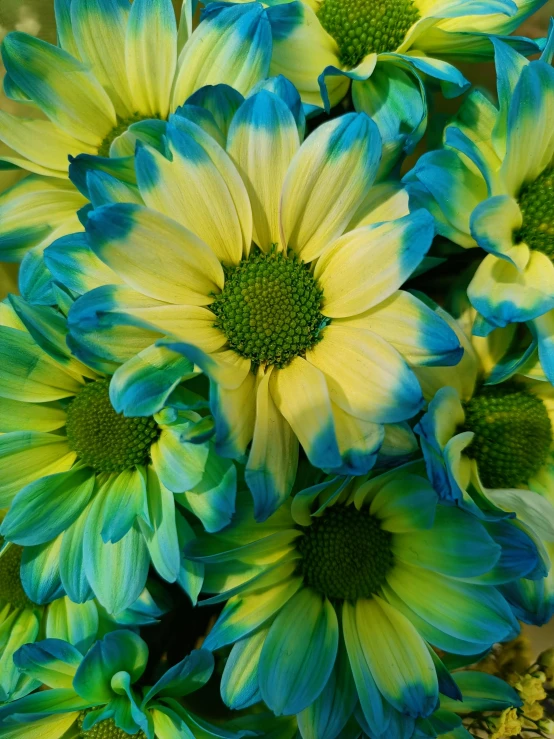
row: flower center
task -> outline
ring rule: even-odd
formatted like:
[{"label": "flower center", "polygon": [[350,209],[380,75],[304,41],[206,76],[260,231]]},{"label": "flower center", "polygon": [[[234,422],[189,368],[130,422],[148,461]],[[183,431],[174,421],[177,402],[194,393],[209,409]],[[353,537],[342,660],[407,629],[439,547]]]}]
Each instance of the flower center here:
[{"label": "flower center", "polygon": [[[5,601],[15,608],[32,608],[36,606],[27,596],[22,585],[20,575],[20,570],[21,558],[23,547],[12,544],[10,548],[0,557],[0,602]],[[0,547],[3,546],[4,541],[3,537],[0,537]]]},{"label": "flower center", "polygon": [[465,408],[466,418],[464,429],[474,432],[475,436],[466,453],[477,461],[480,476],[484,485],[490,488],[512,488],[527,483],[545,462],[553,439],[551,423],[544,403],[536,396],[514,383],[506,383],[499,386],[485,387],[469,401]]},{"label": "flower center", "polygon": [[114,720],[111,718],[99,722],[89,730],[82,730],[83,723],[86,716],[92,709],[87,709],[80,712],[77,722],[79,731],[78,739],[124,739],[132,735],[136,739],[146,739],[146,736],[142,730],[135,734],[131,735],[116,726]]},{"label": "flower center", "polygon": [[523,221],[519,236],[529,247],[547,255],[550,259],[554,259],[554,168],[548,168],[535,181],[523,189],[519,197],[519,204],[523,217]]},{"label": "flower center", "polygon": [[367,54],[395,51],[402,43],[409,29],[420,17],[418,9],[412,0],[324,0],[317,13],[322,26],[336,41],[339,47],[339,60],[345,67],[352,68],[358,65]]},{"label": "flower center", "polygon": [[295,256],[286,255],[273,250],[269,254],[257,253],[242,261],[238,266],[227,269],[224,289],[215,299],[210,307],[217,317],[215,326],[224,332],[231,348],[241,355],[252,360],[255,365],[264,364],[284,367],[297,356],[305,352],[320,340],[320,331],[326,320],[320,312],[322,291],[304,264]]},{"label": "flower center", "polygon": [[109,397],[109,380],[104,379],[86,384],[68,407],[66,428],[69,445],[79,456],[81,461],[98,471],[107,472],[120,472],[136,465],[146,464],[150,457],[150,448],[160,435],[160,429],[152,417],[126,417],[114,410]]},{"label": "flower center", "polygon": [[354,600],[360,598],[367,598],[378,591],[393,563],[391,548],[391,534],[381,529],[379,521],[366,511],[358,511],[354,506],[335,505],[325,510],[322,516],[313,519],[311,526],[302,529],[305,534],[297,540],[297,548],[302,555],[301,568],[306,584],[332,599]]},{"label": "flower center", "polygon": [[98,150],[98,156],[103,157],[109,157],[111,145],[115,139],[127,131],[127,130],[132,124],[140,122],[144,120],[160,119],[160,115],[145,116],[137,112],[130,117],[125,119],[118,118],[117,124],[107,135],[103,140]]}]

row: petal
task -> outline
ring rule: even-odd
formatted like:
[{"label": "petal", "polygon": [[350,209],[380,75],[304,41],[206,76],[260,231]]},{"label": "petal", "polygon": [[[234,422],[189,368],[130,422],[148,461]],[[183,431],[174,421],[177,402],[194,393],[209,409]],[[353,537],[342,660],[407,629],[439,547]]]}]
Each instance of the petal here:
[{"label": "petal", "polygon": [[357,315],[375,306],[393,294],[412,273],[428,251],[434,236],[434,220],[426,210],[419,210],[408,216],[383,224],[366,226],[346,234],[327,248],[318,260],[314,275],[324,294],[322,311],[324,315],[335,318]]},{"label": "petal", "polygon": [[527,264],[524,270],[520,271],[510,263],[491,254],[482,261],[468,288],[468,297],[477,311],[494,326],[503,327],[510,323],[528,321],[538,317],[554,308],[554,264],[545,254],[532,250]]},{"label": "petal", "polygon": [[524,244],[516,245],[514,235],[518,233],[522,225],[523,217],[517,201],[512,197],[505,195],[500,195],[488,199],[480,203],[472,213],[470,223],[472,236],[480,247],[488,252],[511,261],[518,269],[524,269],[529,259],[529,251]]},{"label": "petal", "polygon": [[[347,320],[345,324],[369,330],[379,335],[388,342],[412,365],[420,366],[453,365],[458,363],[463,352],[459,339],[454,331],[439,314],[416,297],[405,291],[397,291],[376,307]],[[334,324],[340,325],[340,320]]]},{"label": "petal", "polygon": [[9,540],[24,546],[46,543],[56,537],[72,524],[86,506],[93,492],[95,477],[92,470],[87,467],[82,467],[41,478],[32,482],[20,491],[13,500],[9,510],[0,527],[3,536]]},{"label": "petal", "polygon": [[[418,382],[398,352],[378,335],[366,330],[343,325],[330,325],[322,332],[322,340],[306,353],[306,359],[324,373],[332,401],[346,412],[359,418],[377,423],[391,423],[404,420],[414,416],[422,406],[423,400]],[[371,378],[371,392],[368,392],[367,377]]]},{"label": "petal", "polygon": [[373,184],[381,156],[381,140],[376,126],[364,113],[345,115],[322,125],[307,139],[293,159],[287,173],[283,188],[281,214],[283,241],[306,261],[310,261],[319,256],[325,247],[341,235],[362,203],[368,188]]},{"label": "petal", "polygon": [[326,469],[341,466],[341,459],[336,437],[331,403],[324,374],[313,365],[300,357],[296,357],[288,366],[282,369],[274,369],[270,382],[270,394],[277,408],[288,422],[306,453],[313,466]]},{"label": "petal", "polygon": [[174,9],[170,0],[137,0],[131,7],[125,45],[125,61],[134,110],[147,117],[167,118],[169,112],[171,91],[177,63],[177,29]]},{"label": "petal", "polygon": [[97,605],[92,600],[85,603],[74,603],[66,596],[51,603],[48,609],[46,624],[46,635],[48,639],[60,639],[74,646],[83,654],[92,646],[98,634],[99,618]]},{"label": "petal", "polygon": [[378,687],[385,698],[399,711],[413,717],[428,716],[435,710],[438,699],[438,684],[435,668],[429,650],[417,631],[407,618],[381,598],[374,596],[370,599],[359,599],[355,605],[355,620],[361,648]]},{"label": "petal", "polygon": [[[168,218],[151,210],[132,204],[114,204],[100,207],[90,214],[87,224],[87,232],[92,250],[132,287],[148,296],[177,304],[205,305],[211,302],[210,294],[223,288],[223,270],[210,248],[192,233]],[[171,272],[164,267],[168,264],[172,265]]]},{"label": "petal", "polygon": [[118,116],[125,118],[130,116],[134,109],[130,97],[125,65],[124,51],[125,35],[130,9],[128,3],[123,0],[73,0],[71,4],[71,20],[72,30],[80,57],[88,66],[111,98]]},{"label": "petal", "polygon": [[[279,214],[282,187],[289,165],[300,145],[296,123],[288,106],[277,96],[266,91],[261,91],[245,101],[235,116],[229,131],[228,142],[228,151],[242,177],[247,189],[252,206],[254,226],[253,239],[263,252],[267,252],[273,244],[279,244],[281,240]],[[262,163],[271,162],[271,167],[267,168]]]},{"label": "petal", "polygon": [[392,548],[396,557],[402,561],[456,578],[470,578],[486,573],[493,568],[500,556],[501,549],[487,533],[484,527],[471,515],[452,507],[438,506],[434,524],[432,529],[394,536]]},{"label": "petal", "polygon": [[[250,233],[243,233],[240,215],[235,206],[236,202],[248,204],[245,189],[232,163],[221,148],[218,152],[217,160],[213,161],[208,151],[185,130],[170,123],[167,128],[167,135],[170,160],[151,147],[140,147],[136,161],[139,187],[146,205],[176,219],[212,249],[217,258],[228,265],[238,263],[249,245]],[[209,137],[205,136],[204,143],[213,150],[220,146],[213,140],[208,143]],[[196,203],[192,209],[190,203]]]},{"label": "petal", "polygon": [[148,524],[139,518],[139,524],[147,546],[153,565],[160,576],[168,582],[175,582],[179,574],[180,566],[180,555],[175,513],[175,505],[174,496],[160,481],[153,469],[149,467],[147,473],[147,485],[146,490],[148,509]]},{"label": "petal", "polygon": [[382,529],[397,534],[407,534],[411,535],[420,530],[428,531],[432,526],[435,519],[437,507],[437,496],[431,485],[425,478],[411,474],[404,474],[393,478],[381,487],[371,502],[370,513],[380,519]]},{"label": "petal", "polygon": [[269,388],[271,369],[263,375],[261,369],[256,394],[256,417],[252,445],[246,468],[245,478],[254,499],[256,521],[265,521],[290,494],[296,474],[298,459],[298,442],[293,431],[274,403]]},{"label": "petal", "polygon": [[55,124],[72,136],[93,146],[100,146],[103,139],[116,124],[116,115],[112,104],[107,94],[83,65],[64,51],[43,41],[19,32],[13,32],[5,38],[2,48],[2,56],[7,72],[18,87],[30,97]]},{"label": "petal", "polygon": [[366,474],[373,468],[385,436],[385,428],[381,425],[357,418],[345,412],[335,404],[331,403],[333,417],[338,446],[342,462],[340,469],[337,473],[357,476]]},{"label": "petal", "polygon": [[27,332],[0,325],[0,395],[9,399],[27,402],[46,402],[75,395],[83,385],[63,370],[60,365],[49,358]]},{"label": "petal", "polygon": [[247,93],[258,81],[268,76],[271,47],[271,28],[265,11],[260,4],[241,4],[216,7],[214,12],[206,11],[202,22],[185,45],[179,57],[177,73],[173,91],[173,109],[182,104],[196,90],[206,85],[225,83],[230,85],[243,94]]},{"label": "petal", "polygon": [[212,651],[234,642],[251,633],[282,608],[288,601],[302,586],[302,578],[290,578],[270,589],[251,593],[244,596],[233,596],[228,602],[205,641],[203,647]]},{"label": "petal", "polygon": [[202,480],[209,451],[208,445],[189,443],[182,440],[182,435],[179,429],[164,428],[158,440],[152,446],[150,452],[154,468],[161,482],[173,492],[183,492],[192,488]]},{"label": "petal", "polygon": [[10,504],[16,494],[28,484],[44,476],[69,470],[76,458],[76,454],[69,449],[66,438],[52,434],[37,432],[14,432],[7,434],[0,435],[0,506],[3,508]]},{"label": "petal", "polygon": [[218,456],[215,451],[213,444],[208,444],[209,454],[202,480],[183,494],[187,507],[200,519],[206,531],[211,532],[217,532],[230,524],[234,516],[237,484],[237,472],[233,463]]},{"label": "petal", "polygon": [[[309,588],[303,588],[287,602],[271,626],[260,655],[259,674],[259,685],[263,700],[276,715],[288,715],[297,713],[305,709],[319,696],[328,680],[334,665],[338,647],[339,631],[337,615],[331,602]],[[295,623],[295,628],[291,630],[290,623]]]},{"label": "petal", "polygon": [[37,644],[27,644],[20,649],[16,658],[16,663],[24,673],[52,688],[62,688],[71,689],[73,678],[82,659],[82,655],[75,647],[56,638],[42,640]]},{"label": "petal", "polygon": [[61,536],[49,543],[24,548],[22,555],[20,572],[22,586],[30,600],[34,603],[42,605],[52,602],[64,595],[62,584],[60,579],[59,560],[60,556]]},{"label": "petal", "polygon": [[76,156],[81,153],[95,154],[97,150],[93,145],[83,143],[50,121],[26,119],[0,111],[0,138],[2,142],[26,159],[57,174],[61,177],[68,170],[68,155]]},{"label": "petal", "polygon": [[97,495],[89,513],[89,517],[85,528],[83,545],[85,553],[84,564],[86,575],[99,601],[109,613],[119,613],[133,604],[140,595],[145,585],[148,573],[149,559],[147,547],[141,534],[134,526],[116,543],[104,543],[102,539],[102,529],[106,520],[108,500],[106,495]]},{"label": "petal", "polygon": [[243,382],[236,389],[227,389],[213,382],[210,389],[210,408],[216,424],[216,447],[218,454],[224,457],[239,458],[244,455],[254,433],[256,410],[256,379],[253,373],[249,372]]},{"label": "petal", "polygon": [[501,639],[509,638],[518,631],[518,626],[506,602],[495,588],[464,583],[404,563],[401,567],[395,567],[387,576],[389,585],[412,610],[431,624],[447,634],[463,640],[491,644]]},{"label": "petal", "polygon": [[261,696],[259,687],[258,670],[261,651],[268,632],[268,628],[261,628],[253,634],[235,643],[226,662],[221,681],[221,696],[225,704],[230,708],[236,710],[241,710],[261,701]]},{"label": "petal", "polygon": [[85,573],[83,541],[85,529],[91,506],[90,502],[88,506],[82,514],[63,534],[60,551],[60,577],[65,593],[73,602],[81,604],[90,600],[94,595]]},{"label": "petal", "polygon": [[134,467],[111,475],[106,482],[102,492],[106,497],[106,509],[109,513],[105,518],[101,532],[102,540],[106,543],[110,542],[115,544],[125,536],[139,517],[147,518],[148,514],[147,507],[145,473],[144,469]]},{"label": "petal", "polygon": [[[187,99],[186,104],[208,111],[212,116],[220,132],[223,136],[225,142],[227,139],[229,128],[235,114],[244,101],[243,95],[233,88],[225,84],[219,84],[215,85],[209,85],[201,88],[194,93]],[[181,115],[179,108],[176,112]]]},{"label": "petal", "polygon": [[46,432],[56,430],[65,425],[66,415],[65,411],[53,404],[41,403],[27,403],[0,397],[0,433],[4,433],[16,431],[37,431]]}]

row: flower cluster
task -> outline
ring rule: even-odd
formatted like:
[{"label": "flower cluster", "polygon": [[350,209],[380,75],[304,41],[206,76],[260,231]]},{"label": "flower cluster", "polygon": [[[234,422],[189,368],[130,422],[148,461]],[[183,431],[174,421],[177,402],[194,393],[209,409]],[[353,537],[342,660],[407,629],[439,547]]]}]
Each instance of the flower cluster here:
[{"label": "flower cluster", "polygon": [[[513,33],[545,0],[269,0],[265,3],[185,0],[55,0],[57,45],[15,29],[2,42],[5,93],[26,115],[0,111],[0,167],[21,172],[17,184],[0,194],[0,261],[18,262],[18,291],[0,302],[0,739],[241,739],[452,739],[554,736],[554,657],[551,649],[533,661],[519,635],[523,624],[545,626],[554,614],[554,23],[547,38],[532,40]],[[406,162],[424,135],[439,95],[459,99],[439,145]],[[456,65],[490,59],[496,64],[497,97],[471,85]]]}]

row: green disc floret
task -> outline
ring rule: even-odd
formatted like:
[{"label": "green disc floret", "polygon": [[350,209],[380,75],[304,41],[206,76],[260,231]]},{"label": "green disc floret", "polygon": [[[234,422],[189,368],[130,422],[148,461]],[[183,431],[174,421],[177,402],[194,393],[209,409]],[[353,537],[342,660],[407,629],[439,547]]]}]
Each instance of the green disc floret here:
[{"label": "green disc floret", "polygon": [[160,115],[154,115],[145,117],[143,114],[136,112],[131,116],[124,119],[118,117],[116,126],[111,130],[103,140],[98,150],[98,156],[103,157],[109,157],[111,145],[115,139],[127,131],[127,130],[132,124],[140,122],[144,120],[160,119]]},{"label": "green disc floret", "polygon": [[215,299],[210,307],[217,317],[215,325],[225,334],[231,348],[257,365],[264,364],[284,367],[297,356],[314,346],[320,339],[319,333],[326,320],[320,312],[322,292],[314,278],[305,265],[293,254],[286,254],[273,250],[267,254],[258,252],[243,260],[238,266],[227,269],[224,289]]},{"label": "green disc floret", "polygon": [[135,734],[131,735],[118,728],[112,718],[101,721],[96,724],[89,730],[83,730],[83,723],[86,716],[92,709],[87,709],[80,712],[77,722],[79,732],[78,739],[125,739],[130,736],[134,737],[134,739],[146,739],[146,736],[142,730]]},{"label": "green disc floret", "polygon": [[525,242],[529,247],[547,255],[550,259],[554,259],[554,168],[548,168],[533,182],[522,190],[519,197],[519,204],[523,217],[522,226],[518,235],[520,240]]},{"label": "green disc floret", "polygon": [[421,17],[413,0],[323,0],[317,14],[322,27],[334,38],[338,45],[340,62],[347,68],[355,68],[369,53],[381,53],[395,51],[402,43],[409,29]]},{"label": "green disc floret", "polygon": [[[21,583],[20,572],[21,557],[24,548],[13,543],[0,558],[0,604],[6,602],[15,608],[33,608],[35,606],[26,594]],[[0,536],[0,548],[4,543],[4,539]]]},{"label": "green disc floret", "polygon": [[481,480],[487,488],[512,488],[527,484],[531,477],[537,473],[546,460],[552,443],[552,426],[546,408],[541,399],[516,383],[505,383],[498,386],[484,387],[470,400],[465,409],[466,417],[464,428],[476,434],[467,451],[468,456],[476,460]]},{"label": "green disc floret", "polygon": [[364,510],[359,511],[352,505],[347,506],[338,504],[326,509],[321,517],[314,517],[310,526],[302,529],[304,535],[297,539],[296,546],[302,556],[300,567],[306,584],[331,599],[352,600],[371,597],[385,581],[387,573],[393,564],[393,555],[391,549],[391,534],[380,527],[379,520]]},{"label": "green disc floret", "polygon": [[68,442],[71,449],[77,452],[80,461],[100,472],[119,472],[140,464],[146,464],[150,457],[150,447],[160,436],[160,428],[152,417],[127,417],[115,411],[109,399],[109,380],[103,379],[85,385],[68,407],[66,427]]}]

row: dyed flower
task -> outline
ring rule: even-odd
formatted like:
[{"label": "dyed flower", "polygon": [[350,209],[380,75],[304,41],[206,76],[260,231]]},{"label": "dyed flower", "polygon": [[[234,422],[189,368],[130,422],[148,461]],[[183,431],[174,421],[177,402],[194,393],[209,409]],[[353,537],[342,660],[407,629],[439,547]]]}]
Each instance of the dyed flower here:
[{"label": "dyed flower", "polygon": [[[531,14],[544,4],[546,0],[493,0],[489,2],[450,0],[388,0],[384,3],[375,3],[370,0],[303,0],[294,3],[276,3],[281,20],[280,33],[275,35],[271,63],[272,74],[284,74],[299,90],[305,103],[315,106],[335,106],[347,92],[353,80],[352,94],[357,110],[370,114],[386,102],[389,107],[388,114],[409,119],[411,111],[402,111],[402,106],[413,107],[415,113],[426,115],[425,94],[421,78],[430,78],[440,83],[446,96],[458,95],[470,85],[450,61],[479,61],[492,55],[491,37],[508,36]],[[527,39],[510,37],[506,40],[524,53],[536,53],[538,45]],[[208,5],[208,17],[213,17],[225,5],[217,1]],[[415,128],[421,122],[415,118]]]},{"label": "dyed flower", "polygon": [[210,441],[212,420],[186,408],[178,387],[156,416],[125,417],[115,411],[109,396],[109,379],[74,359],[67,350],[64,315],[50,308],[29,307],[20,299],[12,298],[18,314],[1,304],[0,349],[2,359],[0,373],[0,453],[0,507],[9,509],[0,528],[0,533],[10,541],[28,548],[27,576],[35,583],[33,601],[47,603],[59,589],[80,604],[95,595],[111,614],[129,607],[143,591],[151,562],[165,581],[178,581],[195,600],[202,574],[182,563],[181,548],[192,532],[182,513],[186,509],[199,516],[210,531],[228,524],[234,510],[236,475],[233,463],[218,458]]},{"label": "dyed flower", "polygon": [[0,261],[19,261],[27,255],[21,286],[22,295],[34,302],[55,304],[55,298],[45,276],[41,257],[43,249],[58,237],[81,230],[77,212],[88,204],[86,196],[67,180],[68,158],[100,156],[95,166],[116,171],[123,177],[132,165],[127,162],[137,141],[162,137],[165,121],[190,95],[204,85],[228,82],[243,94],[268,75],[272,44],[270,23],[260,3],[228,8],[215,19],[204,22],[192,33],[192,7],[197,0],[184,0],[179,29],[171,0],[67,0],[55,0],[59,47],[18,31],[8,34],[2,45],[2,57],[6,68],[5,93],[18,102],[33,103],[44,116],[30,119],[0,111],[0,140],[13,151],[0,155],[0,161],[36,173],[0,196]]},{"label": "dyed flower", "polygon": [[[0,550],[0,703],[26,695],[37,687],[37,683],[18,671],[13,660],[14,653],[23,645],[34,642],[41,634],[51,638],[65,638],[82,652],[86,652],[100,633],[106,633],[118,628],[153,624],[164,611],[158,605],[146,588],[136,603],[130,608],[111,618],[97,601],[91,600],[84,603],[73,603],[61,590],[58,583],[54,583],[49,605],[39,605],[30,598],[28,592],[35,595],[36,585],[29,576],[33,574],[29,564],[29,552],[14,544],[8,544]],[[4,542],[0,536],[0,547]]]},{"label": "dyed flower", "polygon": [[123,630],[109,634],[94,644],[84,656],[69,643],[54,638],[22,647],[13,659],[21,672],[45,688],[0,708],[0,738],[5,739],[46,736],[50,739],[61,739],[69,729],[79,736],[118,739],[133,736],[137,739],[170,739],[192,736],[234,738],[244,734],[231,734],[207,723],[184,708],[177,699],[194,692],[207,682],[213,671],[213,656],[205,650],[195,650],[183,660],[166,671],[152,687],[143,686],[142,681],[148,659],[148,647],[140,637],[132,632]]},{"label": "dyed flower", "polygon": [[499,103],[497,108],[477,90],[469,96],[457,118],[445,129],[443,149],[425,154],[407,178],[414,197],[436,215],[439,233],[465,248],[480,247],[486,252],[468,288],[469,298],[479,315],[473,332],[484,337],[495,327],[504,327],[512,323],[528,323],[534,336],[529,352],[538,344],[538,353],[545,374],[554,382],[554,263],[554,222],[552,218],[554,203],[554,135],[547,123],[554,105],[554,69],[550,66],[552,35],[541,60],[530,63],[503,43],[495,42]]},{"label": "dyed flower", "polygon": [[[527,573],[524,578],[502,586],[502,590],[520,620],[540,624],[548,622],[554,613],[554,574],[550,565],[554,559],[554,388],[547,382],[534,381],[518,376],[499,384],[487,384],[487,368],[493,367],[509,346],[512,331],[493,332],[487,339],[474,338],[473,343],[458,324],[457,331],[466,351],[459,367],[417,370],[426,395],[431,400],[427,411],[415,429],[419,434],[429,476],[442,500],[465,509],[482,518],[503,519],[490,524],[515,540],[523,533],[534,540],[541,556],[538,566]],[[514,522],[504,518],[507,512],[518,515]],[[466,326],[472,319],[465,316]]]},{"label": "dyed flower", "polygon": [[372,736],[395,736],[400,724],[407,729],[401,736],[410,736],[416,720],[428,718],[436,710],[445,668],[426,643],[455,654],[476,654],[517,632],[518,626],[505,600],[486,578],[497,575],[501,561],[509,556],[510,542],[501,550],[477,518],[461,510],[437,504],[437,497],[428,481],[419,475],[420,463],[412,463],[374,478],[333,479],[299,493],[264,523],[256,525],[251,512],[244,504],[232,526],[220,534],[201,536],[189,545],[188,555],[206,565],[205,591],[218,593],[203,603],[228,601],[203,645],[212,651],[233,644],[221,681],[221,695],[229,707],[243,708],[263,700],[276,715],[300,714],[299,724],[328,720],[340,731],[360,701],[361,716]]},{"label": "dyed flower", "polygon": [[[47,263],[58,281],[68,285],[87,269],[103,276],[104,285],[77,299],[69,314],[72,348],[80,356],[94,354],[112,362],[125,345],[139,351],[155,343],[186,355],[212,379],[211,408],[215,419],[217,450],[224,457],[242,458],[251,444],[245,475],[256,501],[256,518],[265,520],[289,494],[296,472],[299,441],[314,466],[344,474],[368,472],[387,438],[384,424],[400,424],[420,410],[423,396],[410,366],[422,364],[450,364],[459,361],[461,348],[451,329],[429,308],[399,287],[420,263],[435,233],[431,216],[423,210],[407,215],[405,193],[394,183],[373,187],[381,158],[381,140],[374,124],[365,114],[351,114],[322,125],[300,146],[296,121],[284,100],[265,90],[247,99],[232,119],[226,153],[217,142],[189,120],[175,115],[167,126],[168,155],[143,145],[136,156],[137,182],[145,204],[111,204],[94,209],[88,216],[86,237],[90,248],[54,247],[46,252]],[[130,412],[129,398],[135,393],[130,374],[119,388],[117,409]]]}]

